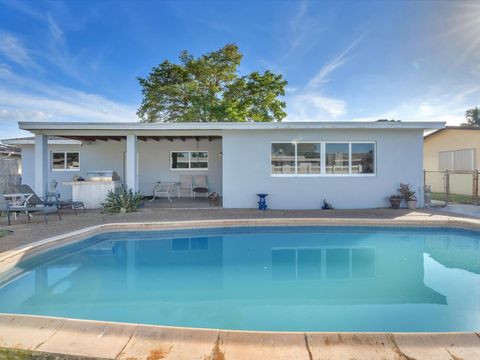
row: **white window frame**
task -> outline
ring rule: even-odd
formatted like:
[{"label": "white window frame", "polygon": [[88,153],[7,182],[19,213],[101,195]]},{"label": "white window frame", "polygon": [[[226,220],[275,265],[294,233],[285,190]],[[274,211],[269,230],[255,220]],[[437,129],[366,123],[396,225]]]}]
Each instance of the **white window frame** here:
[{"label": "white window frame", "polygon": [[[271,177],[375,177],[377,174],[377,146],[376,141],[368,140],[363,141],[359,140],[352,141],[348,140],[340,141],[330,141],[326,140],[318,141],[314,141],[310,140],[306,141],[280,141],[275,140],[270,142],[270,146],[269,150],[270,154],[270,168],[269,172]],[[320,144],[321,152],[320,158],[321,164],[321,170],[320,174],[298,174],[297,159],[297,145],[302,143],[311,143]],[[332,143],[347,143],[349,148],[349,174],[326,174],[326,145]],[[289,174],[272,174],[272,144],[281,144],[283,143],[287,143],[295,145],[295,173]],[[372,173],[358,174],[352,173],[352,144],[356,143],[365,144],[374,144],[374,157],[373,161],[374,165],[374,172]]]},{"label": "white window frame", "polygon": [[[203,150],[172,150],[169,155],[170,169],[172,171],[206,171],[209,169],[209,165],[210,159],[209,151]],[[207,167],[205,168],[191,168],[191,153],[195,153],[197,152],[202,152],[207,153]],[[187,153],[189,154],[188,159],[188,168],[173,168],[172,155],[172,153]]]},{"label": "white window frame", "polygon": [[[80,171],[81,163],[81,155],[80,151],[51,151],[50,159],[50,163],[51,171],[57,172],[70,171]],[[79,164],[78,168],[67,168],[67,154],[70,153],[74,153],[78,154]],[[64,168],[60,169],[55,169],[53,165],[53,155],[58,153],[63,153],[64,157]]]}]

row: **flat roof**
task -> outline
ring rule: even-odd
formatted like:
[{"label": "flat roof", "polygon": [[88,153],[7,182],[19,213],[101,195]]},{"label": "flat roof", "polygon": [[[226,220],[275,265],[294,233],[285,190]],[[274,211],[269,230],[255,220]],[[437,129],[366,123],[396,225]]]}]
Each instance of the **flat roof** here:
[{"label": "flat roof", "polygon": [[20,155],[21,153],[21,149],[17,147],[8,146],[0,143],[0,154],[15,155]]},{"label": "flat roof", "polygon": [[411,121],[400,122],[354,121],[326,121],[324,122],[229,122],[189,123],[153,123],[131,122],[19,122],[20,129],[27,130],[33,132],[39,132],[51,130],[105,130],[124,131],[147,130],[217,130],[253,130],[288,129],[441,129],[445,127],[445,122]]},{"label": "flat roof", "polygon": [[[8,145],[28,145],[35,144],[35,137],[31,136],[33,137],[14,138],[8,139],[4,139],[0,140],[1,143]],[[79,145],[83,142],[76,140],[74,140],[57,136],[50,136],[48,140],[49,145],[50,144],[65,145]]]},{"label": "flat roof", "polygon": [[463,126],[459,125],[461,126],[446,126],[444,127],[431,132],[430,133],[425,135],[424,138],[427,138],[437,134],[442,131],[447,130],[461,130],[466,131],[464,130],[476,131],[480,130],[480,126],[471,126],[469,125]]}]

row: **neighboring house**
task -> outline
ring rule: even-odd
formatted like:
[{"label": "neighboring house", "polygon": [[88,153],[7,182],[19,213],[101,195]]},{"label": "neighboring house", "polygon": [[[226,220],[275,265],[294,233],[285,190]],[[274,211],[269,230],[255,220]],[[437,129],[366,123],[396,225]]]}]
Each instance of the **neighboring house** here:
[{"label": "neighboring house", "polygon": [[[423,187],[423,133],[425,129],[441,129],[445,123],[419,122],[346,122],[229,123],[61,123],[21,122],[20,128],[35,133],[35,139],[3,141],[21,146],[24,169],[23,182],[33,185],[37,192],[44,194],[51,179],[57,180],[62,197],[69,197],[71,189],[61,183],[71,180],[74,175],[85,176],[89,170],[112,170],[117,172],[126,186],[150,196],[155,181],[178,181],[181,175],[205,174],[208,178],[209,190],[223,195],[223,206],[227,208],[252,208],[256,206],[258,193],[269,193],[267,200],[270,209],[319,209],[324,198],[338,208],[371,208],[387,206],[387,197],[397,191],[400,182],[409,183],[420,195]],[[423,199],[419,196],[420,206]]]},{"label": "neighboring house", "polygon": [[456,126],[446,126],[445,128],[436,130],[424,136],[424,169],[430,171],[435,170],[470,171],[480,169],[480,127]]},{"label": "neighboring house", "polygon": [[[448,183],[448,193],[452,194],[472,196],[476,197],[476,188],[478,188],[473,171],[480,170],[480,128],[468,126],[448,126],[430,133],[424,137],[424,157],[425,183],[431,187],[432,192],[441,194],[445,193]],[[448,182],[445,172],[449,171]],[[445,195],[440,195],[439,199],[443,199]]]},{"label": "neighboring house", "polygon": [[21,155],[21,151],[19,147],[11,146],[3,144],[0,143],[0,158],[5,158],[20,159]]}]

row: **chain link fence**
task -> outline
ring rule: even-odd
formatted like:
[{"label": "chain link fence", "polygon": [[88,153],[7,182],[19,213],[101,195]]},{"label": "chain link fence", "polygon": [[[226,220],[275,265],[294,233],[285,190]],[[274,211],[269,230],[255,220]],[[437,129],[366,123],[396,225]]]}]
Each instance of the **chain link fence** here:
[{"label": "chain link fence", "polygon": [[480,204],[479,193],[479,173],[477,170],[471,171],[451,171],[447,170],[443,171],[424,170],[424,184],[431,188],[432,203],[456,204],[467,204],[478,205]]}]

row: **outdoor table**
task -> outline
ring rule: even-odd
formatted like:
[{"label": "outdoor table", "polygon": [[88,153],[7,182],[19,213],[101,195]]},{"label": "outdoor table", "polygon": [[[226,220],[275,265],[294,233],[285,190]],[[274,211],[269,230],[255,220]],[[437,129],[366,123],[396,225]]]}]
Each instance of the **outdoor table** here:
[{"label": "outdoor table", "polygon": [[34,194],[32,193],[13,193],[9,194],[3,194],[4,198],[8,200],[9,198],[12,205],[19,206],[24,206],[30,199]]},{"label": "outdoor table", "polygon": [[[18,206],[16,207],[26,206],[31,197],[35,194],[31,193],[12,193],[10,194],[4,194],[3,197],[8,201],[10,198],[10,202],[12,206]],[[14,218],[16,221],[17,217],[17,213],[14,213]],[[30,213],[28,216],[32,216]]]}]

